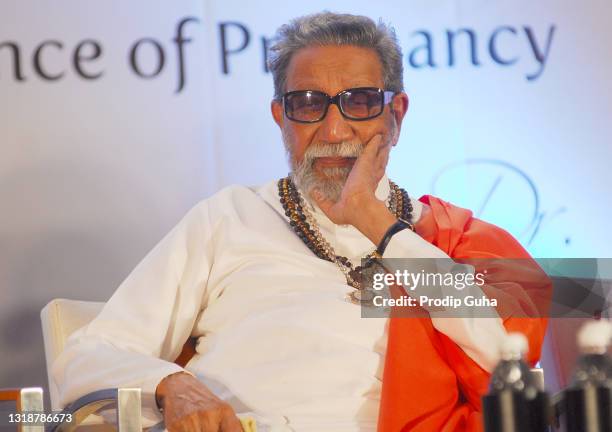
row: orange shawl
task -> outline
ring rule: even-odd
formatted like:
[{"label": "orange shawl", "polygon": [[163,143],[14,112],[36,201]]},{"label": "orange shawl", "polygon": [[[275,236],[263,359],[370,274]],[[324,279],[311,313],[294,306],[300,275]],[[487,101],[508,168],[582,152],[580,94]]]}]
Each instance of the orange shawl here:
[{"label": "orange shawl", "polygon": [[[378,430],[382,432],[419,431],[427,432],[444,431],[483,431],[481,416],[481,396],[486,393],[490,375],[469,357],[450,338],[434,329],[430,318],[391,318],[389,322],[389,337],[384,370]],[[430,207],[415,227],[418,234],[453,258],[529,258],[528,254],[512,236],[503,230],[473,217],[472,212],[452,205],[432,196],[425,196],[419,199]],[[528,362],[533,365],[539,357],[546,326],[546,319],[526,314],[524,309],[529,308],[530,300],[524,296],[515,301],[510,301],[507,282],[502,289],[489,286],[485,292],[490,296],[505,297],[504,304],[513,307],[515,311],[504,311],[503,320],[506,331],[519,331],[526,335],[529,341]],[[521,296],[516,289],[521,285],[515,283],[510,289],[512,295]],[[507,273],[513,274],[512,268]]]}]

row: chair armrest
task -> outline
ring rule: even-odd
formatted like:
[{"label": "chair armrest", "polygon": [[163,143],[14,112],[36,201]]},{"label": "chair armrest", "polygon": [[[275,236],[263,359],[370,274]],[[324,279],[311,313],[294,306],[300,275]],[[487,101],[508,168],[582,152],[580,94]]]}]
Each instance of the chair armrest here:
[{"label": "chair armrest", "polygon": [[20,388],[0,389],[0,402],[13,401],[16,403],[16,411],[20,412],[23,411],[31,411],[44,412],[43,393],[42,388],[36,387],[32,387],[30,388]]},{"label": "chair armrest", "polygon": [[[30,387],[28,388],[20,388],[0,389],[0,402],[15,402],[15,411],[19,413],[31,412],[44,413],[43,389],[38,387]],[[36,425],[18,424],[17,428],[19,432],[43,432],[44,429],[42,425]]]},{"label": "chair armrest", "polygon": [[46,428],[46,432],[72,432],[90,415],[100,410],[111,407],[116,407],[116,422],[118,432],[142,432],[141,405],[141,389],[137,388],[114,388],[96,391],[88,394],[76,400],[65,408],[61,413],[72,416],[72,421],[55,425],[50,425]]}]

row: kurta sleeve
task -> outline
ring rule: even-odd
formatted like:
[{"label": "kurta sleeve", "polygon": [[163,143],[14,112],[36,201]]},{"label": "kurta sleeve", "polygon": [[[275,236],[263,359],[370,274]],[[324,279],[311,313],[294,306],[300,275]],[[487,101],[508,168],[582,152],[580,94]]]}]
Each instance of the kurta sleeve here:
[{"label": "kurta sleeve", "polygon": [[116,387],[141,387],[143,394],[143,415],[146,420],[157,421],[161,419],[154,402],[154,394],[157,384],[167,375],[184,369],[173,363],[192,331],[196,319],[205,304],[207,280],[212,262],[212,237],[207,202],[203,201],[191,210],[175,228],[152,250],[119,287],[97,317],[88,325],[71,335],[64,350],[52,366],[52,376],[58,387],[62,406],[92,391]]}]

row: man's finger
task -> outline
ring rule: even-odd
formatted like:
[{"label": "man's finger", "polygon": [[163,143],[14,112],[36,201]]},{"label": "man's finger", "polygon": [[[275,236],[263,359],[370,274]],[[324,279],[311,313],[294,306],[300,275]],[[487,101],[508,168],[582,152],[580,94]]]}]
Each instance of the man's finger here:
[{"label": "man's finger", "polygon": [[376,146],[380,145],[380,144],[382,141],[382,135],[383,134],[379,133],[375,135],[368,141],[367,146],[367,147]]},{"label": "man's finger", "polygon": [[389,152],[391,148],[391,144],[390,141],[382,141],[381,139],[381,141],[377,148],[377,156],[384,155],[384,154]]},{"label": "man's finger", "polygon": [[361,155],[360,155],[355,163],[368,163],[373,164],[380,147],[382,143],[382,134],[377,134],[372,138],[368,141]]},{"label": "man's finger", "polygon": [[[389,141],[383,141],[381,135],[376,135],[381,137],[379,142],[374,142],[371,151],[373,152],[375,147],[375,154],[370,153],[364,164],[368,164],[370,168],[370,171],[378,181],[381,179],[384,174],[389,157],[391,146]],[[373,140],[369,141],[372,142]]]},{"label": "man's finger", "polygon": [[366,151],[368,149],[376,155],[378,154],[382,146],[384,146],[385,142],[384,143],[382,134],[376,134],[368,143],[366,147]]},{"label": "man's finger", "polygon": [[377,158],[377,164],[376,168],[379,169],[385,169],[390,155],[391,147],[390,143],[389,142],[380,148]]}]

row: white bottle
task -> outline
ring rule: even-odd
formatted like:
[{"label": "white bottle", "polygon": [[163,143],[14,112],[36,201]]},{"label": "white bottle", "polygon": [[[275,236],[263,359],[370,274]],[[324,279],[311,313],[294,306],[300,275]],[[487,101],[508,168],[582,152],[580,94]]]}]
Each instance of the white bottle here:
[{"label": "white bottle", "polygon": [[587,322],[578,333],[577,340],[581,355],[578,360],[571,384],[564,392],[564,412],[565,424],[568,432],[612,432],[612,361],[607,353],[612,335],[612,322],[605,320]]},{"label": "white bottle", "polygon": [[504,340],[500,348],[500,360],[493,372],[491,377],[488,394],[483,397],[484,424],[486,432],[541,432],[548,431],[549,409],[548,396],[538,388],[537,380],[524,360],[528,347],[527,337],[519,333],[511,333]]}]

